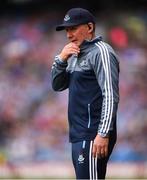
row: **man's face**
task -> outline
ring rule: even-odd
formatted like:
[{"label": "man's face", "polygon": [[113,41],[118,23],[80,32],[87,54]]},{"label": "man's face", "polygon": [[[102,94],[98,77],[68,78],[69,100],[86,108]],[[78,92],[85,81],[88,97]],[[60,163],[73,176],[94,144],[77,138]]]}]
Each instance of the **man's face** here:
[{"label": "man's face", "polygon": [[85,25],[79,25],[66,28],[67,37],[69,40],[69,41],[74,43],[79,46],[80,46],[83,41],[90,38],[91,34],[89,32],[89,28],[87,24],[83,24]]}]

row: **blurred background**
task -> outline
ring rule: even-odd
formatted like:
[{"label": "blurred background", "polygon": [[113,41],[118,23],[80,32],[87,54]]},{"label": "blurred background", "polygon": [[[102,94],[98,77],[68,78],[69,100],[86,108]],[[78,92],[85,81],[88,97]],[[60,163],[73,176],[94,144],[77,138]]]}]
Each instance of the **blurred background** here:
[{"label": "blurred background", "polygon": [[118,140],[109,163],[107,177],[110,178],[147,178],[147,0],[132,0],[128,1],[122,0],[99,0],[98,2],[81,0],[64,0],[60,1],[46,0],[6,0],[0,2],[0,177],[14,177],[59,178],[70,178],[74,177],[74,173],[71,161],[71,146],[68,140],[67,105],[68,97],[68,90],[59,93],[52,90],[51,85],[51,66],[55,56],[67,42],[65,32],[55,32],[55,26],[61,22],[67,10],[73,7],[81,7],[86,8],[92,12],[96,17],[97,23],[96,30],[96,34],[103,36],[103,39],[112,45],[119,57],[120,63],[120,99],[118,115]]}]

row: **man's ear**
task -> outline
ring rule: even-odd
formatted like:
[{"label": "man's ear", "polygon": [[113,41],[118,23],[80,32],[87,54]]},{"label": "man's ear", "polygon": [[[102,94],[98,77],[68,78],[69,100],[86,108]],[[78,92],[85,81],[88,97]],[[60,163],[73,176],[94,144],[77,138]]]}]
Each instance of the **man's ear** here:
[{"label": "man's ear", "polygon": [[89,23],[87,24],[88,26],[90,34],[92,32],[93,32],[94,27],[93,24],[94,23]]}]

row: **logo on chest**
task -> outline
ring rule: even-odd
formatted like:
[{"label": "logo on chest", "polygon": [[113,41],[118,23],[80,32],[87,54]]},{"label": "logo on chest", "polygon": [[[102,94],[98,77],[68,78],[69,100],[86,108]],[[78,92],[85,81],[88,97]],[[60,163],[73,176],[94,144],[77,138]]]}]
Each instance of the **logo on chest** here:
[{"label": "logo on chest", "polygon": [[87,59],[83,60],[83,61],[79,63],[80,67],[86,67],[88,64],[89,63],[85,60]]},{"label": "logo on chest", "polygon": [[81,68],[83,70],[89,70],[90,68],[89,62],[87,58],[83,59],[81,59],[83,60],[78,62],[79,68]]}]

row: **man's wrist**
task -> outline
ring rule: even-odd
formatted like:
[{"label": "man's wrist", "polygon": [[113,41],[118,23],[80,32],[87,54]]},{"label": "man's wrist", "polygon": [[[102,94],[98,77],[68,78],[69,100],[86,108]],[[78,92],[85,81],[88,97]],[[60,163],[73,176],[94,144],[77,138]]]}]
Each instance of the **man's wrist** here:
[{"label": "man's wrist", "polygon": [[60,54],[58,56],[61,61],[66,62],[67,62],[68,57],[64,55]]},{"label": "man's wrist", "polygon": [[60,56],[61,55],[57,55],[56,58],[58,58],[59,61],[65,63],[67,62],[63,60]]},{"label": "man's wrist", "polygon": [[104,133],[98,132],[98,135],[104,138],[109,137],[109,133]]}]

